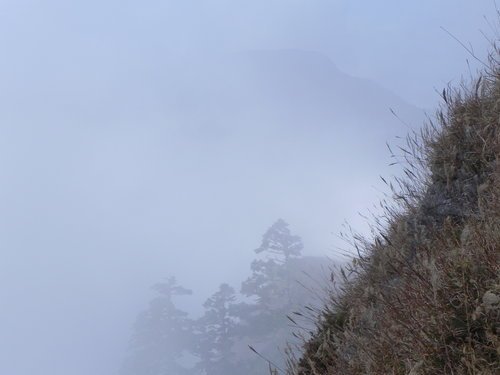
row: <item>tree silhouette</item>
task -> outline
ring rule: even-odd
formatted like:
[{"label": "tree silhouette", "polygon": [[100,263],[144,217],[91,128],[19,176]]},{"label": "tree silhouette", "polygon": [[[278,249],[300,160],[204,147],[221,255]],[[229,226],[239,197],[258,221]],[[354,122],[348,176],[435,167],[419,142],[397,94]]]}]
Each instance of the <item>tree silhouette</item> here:
[{"label": "tree silhouette", "polygon": [[[254,300],[254,303],[246,305],[240,312],[241,320],[246,324],[241,332],[247,342],[265,357],[282,365],[281,361],[282,355],[279,348],[287,339],[290,332],[289,321],[287,317],[292,311],[294,305],[291,294],[292,274],[297,272],[297,263],[303,247],[300,237],[292,234],[284,220],[278,219],[263,235],[261,244],[255,251],[258,257],[251,264],[252,275],[242,283],[241,290],[242,294]],[[254,374],[263,373],[266,364],[262,362],[262,358],[254,356],[247,374]],[[291,267],[291,262],[295,263],[295,268]]]},{"label": "tree silhouette", "polygon": [[303,246],[301,238],[291,233],[286,222],[280,218],[263,234],[261,245],[254,251],[262,257],[253,261],[251,265],[252,274],[242,285],[241,292],[248,297],[256,297],[258,303],[270,311],[283,308],[290,304],[290,290],[291,284],[289,264],[292,259],[300,256]]},{"label": "tree silhouette", "polygon": [[282,219],[278,219],[266,232],[263,236],[261,246],[254,251],[258,254],[261,253],[265,253],[269,255],[276,255],[275,260],[280,263],[287,263],[291,258],[300,256],[303,249],[302,241],[300,236],[292,235],[288,227],[290,225]]},{"label": "tree silhouette", "polygon": [[234,334],[234,330],[237,324],[237,319],[234,315],[235,290],[227,284],[221,284],[218,291],[211,296],[204,304],[205,309],[205,313],[197,322],[198,331],[197,350],[197,354],[200,359],[198,366],[201,369],[208,375],[233,374],[236,370],[235,363],[231,360],[233,356],[232,350]]},{"label": "tree silhouette", "polygon": [[164,282],[156,284],[151,288],[159,294],[151,301],[148,309],[139,315],[136,323],[129,354],[124,364],[122,374],[127,375],[174,375],[187,374],[187,370],[178,361],[190,347],[192,338],[192,321],[188,318],[188,314],[175,306],[173,300],[174,296],[190,295],[191,291],[177,284],[174,277],[170,277]]}]

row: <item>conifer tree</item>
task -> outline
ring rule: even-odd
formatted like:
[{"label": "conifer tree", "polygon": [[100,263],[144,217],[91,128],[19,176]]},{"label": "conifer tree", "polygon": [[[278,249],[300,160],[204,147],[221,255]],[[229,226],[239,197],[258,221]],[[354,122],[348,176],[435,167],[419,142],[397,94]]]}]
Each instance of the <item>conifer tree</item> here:
[{"label": "conifer tree", "polygon": [[236,370],[235,364],[232,358],[234,354],[232,351],[234,332],[238,319],[234,316],[235,290],[227,284],[221,284],[218,291],[215,293],[204,303],[205,313],[197,322],[198,331],[197,348],[197,354],[200,359],[198,366],[205,374],[212,375],[233,374]]},{"label": "conifer tree", "polygon": [[156,284],[152,288],[158,295],[151,301],[148,309],[139,315],[136,323],[129,354],[124,364],[122,374],[127,375],[178,375],[187,374],[187,370],[178,361],[190,347],[192,338],[192,321],[188,318],[188,314],[176,307],[173,300],[175,296],[190,295],[191,291],[177,284],[174,277],[170,277],[164,282]]},{"label": "conifer tree", "polygon": [[252,274],[242,285],[242,293],[249,297],[256,297],[258,304],[266,308],[270,311],[282,308],[290,304],[290,275],[289,264],[291,260],[300,256],[303,248],[301,237],[292,234],[287,223],[283,219],[279,219],[263,234],[261,245],[254,251],[261,256],[252,262],[251,266]]},{"label": "conifer tree", "polygon": [[265,253],[269,256],[274,255],[275,257],[275,261],[282,264],[288,262],[291,258],[300,256],[303,249],[302,239],[296,235],[292,235],[288,224],[282,219],[278,219],[266,232],[263,236],[261,246],[254,251],[258,254]]},{"label": "conifer tree", "polygon": [[[293,307],[291,295],[292,273],[291,263],[300,257],[303,245],[300,237],[292,234],[287,223],[279,218],[264,234],[260,245],[255,251],[257,258],[251,264],[252,275],[242,283],[241,293],[255,301],[241,308],[239,317],[243,323],[240,333],[243,339],[256,350],[275,363],[283,364],[279,359],[283,357],[279,347],[287,340],[290,333],[289,321],[287,317],[292,311]],[[259,356],[254,356],[246,362],[247,374],[257,374],[266,372],[266,365]],[[297,268],[297,262],[295,262],[295,273]]]}]

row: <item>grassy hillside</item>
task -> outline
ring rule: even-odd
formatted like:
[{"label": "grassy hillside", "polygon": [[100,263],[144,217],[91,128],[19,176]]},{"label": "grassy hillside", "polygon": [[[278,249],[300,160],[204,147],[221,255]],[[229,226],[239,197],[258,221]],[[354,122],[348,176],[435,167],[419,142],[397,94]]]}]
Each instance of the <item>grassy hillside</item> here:
[{"label": "grassy hillside", "polygon": [[385,204],[385,216],[376,221],[377,236],[373,242],[354,237],[353,243],[360,254],[347,271],[339,294],[333,293],[318,321],[317,332],[304,346],[302,358],[290,361],[288,373],[301,375],[340,374],[500,374],[500,267],[500,82],[499,49],[489,58],[489,66],[476,81],[462,87],[443,91],[443,107],[437,114],[435,122],[428,124],[423,132],[408,137],[407,148],[396,151],[407,161],[406,179],[393,182],[394,200]]}]

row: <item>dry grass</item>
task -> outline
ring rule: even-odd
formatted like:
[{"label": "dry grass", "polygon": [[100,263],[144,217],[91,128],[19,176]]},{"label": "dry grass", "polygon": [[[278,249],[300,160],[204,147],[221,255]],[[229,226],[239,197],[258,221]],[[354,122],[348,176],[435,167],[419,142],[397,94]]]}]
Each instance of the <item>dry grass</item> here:
[{"label": "dry grass", "polygon": [[288,373],[296,375],[359,374],[500,374],[500,270],[499,266],[500,248],[500,69],[497,48],[490,58],[490,67],[473,83],[455,90],[443,90],[443,107],[437,114],[435,123],[430,122],[423,132],[408,137],[407,148],[399,150],[407,161],[406,178],[392,182],[395,200],[385,204],[385,216],[375,221],[378,236],[372,243],[355,236],[352,241],[359,255],[348,270],[340,295],[334,292],[318,319],[318,329],[313,338],[304,343],[302,356],[298,359],[290,358]]}]

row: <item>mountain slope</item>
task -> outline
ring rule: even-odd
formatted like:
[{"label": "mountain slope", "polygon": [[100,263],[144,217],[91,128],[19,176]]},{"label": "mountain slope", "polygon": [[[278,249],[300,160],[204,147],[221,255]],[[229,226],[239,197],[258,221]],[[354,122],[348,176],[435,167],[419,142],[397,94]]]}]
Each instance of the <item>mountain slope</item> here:
[{"label": "mountain slope", "polygon": [[[293,50],[246,51],[205,61],[201,69],[193,62],[192,75],[186,76],[179,75],[175,86],[181,89],[167,102],[187,123],[191,122],[200,128],[224,126],[228,131],[247,127],[247,131],[279,129],[280,132],[303,132],[320,136],[333,132],[339,136],[361,131],[367,132],[366,137],[376,136],[372,143],[404,132],[404,125],[389,112],[391,107],[403,119],[411,124],[419,124],[423,118],[423,112],[407,103],[396,95],[370,81],[352,77],[338,70],[331,60],[318,53]],[[201,112],[206,120],[200,123],[195,116]],[[365,135],[361,133],[361,139],[365,141]]]},{"label": "mountain slope", "polygon": [[409,179],[400,183],[400,191],[395,192],[396,202],[387,204],[385,216],[377,227],[378,235],[373,243],[357,241],[360,256],[354,263],[338,297],[333,296],[318,322],[318,332],[305,344],[303,357],[293,365],[288,373],[302,375],[351,374],[497,374],[500,369],[500,343],[498,335],[500,316],[500,109],[500,70],[497,50],[491,61],[491,68],[467,90],[443,91],[445,109],[438,114],[439,126],[430,126],[418,137],[409,138],[406,151],[408,163],[407,172]]}]

